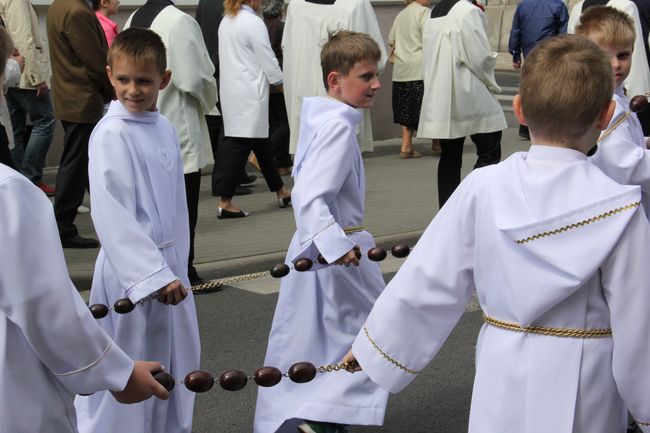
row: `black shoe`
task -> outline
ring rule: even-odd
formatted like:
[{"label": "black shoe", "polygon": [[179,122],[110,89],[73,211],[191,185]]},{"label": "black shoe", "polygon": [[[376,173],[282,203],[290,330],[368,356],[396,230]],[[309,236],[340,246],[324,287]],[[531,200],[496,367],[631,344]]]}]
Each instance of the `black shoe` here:
[{"label": "black shoe", "polygon": [[[252,190],[248,188],[240,186],[237,186],[233,193],[233,196],[240,196],[252,194]],[[217,197],[221,195],[213,190],[212,195],[212,196]]]},{"label": "black shoe", "polygon": [[280,208],[286,208],[290,206],[291,206],[291,196],[289,196],[287,197],[278,199],[278,204]]},{"label": "black shoe", "polygon": [[191,286],[196,286],[205,284],[207,281],[200,277],[195,269],[193,269],[188,272],[188,277]]},{"label": "black shoe", "polygon": [[70,237],[62,238],[61,241],[63,248],[74,248],[81,249],[98,248],[100,245],[98,241],[94,239],[90,238],[86,238],[78,235],[75,235]]},{"label": "black shoe", "polygon": [[248,212],[241,211],[235,212],[226,210],[219,207],[218,208],[217,218],[220,219],[241,218],[249,216]]},{"label": "black shoe", "polygon": [[242,178],[240,184],[243,185],[251,184],[256,181],[258,177],[255,175],[247,175],[243,177]]}]

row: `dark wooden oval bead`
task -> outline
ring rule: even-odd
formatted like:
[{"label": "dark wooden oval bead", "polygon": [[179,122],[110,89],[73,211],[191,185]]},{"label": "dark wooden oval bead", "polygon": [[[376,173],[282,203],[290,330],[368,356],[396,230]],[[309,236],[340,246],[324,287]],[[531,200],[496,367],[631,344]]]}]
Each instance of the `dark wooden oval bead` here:
[{"label": "dark wooden oval bead", "polygon": [[280,370],[274,367],[262,367],[257,370],[254,375],[254,380],[257,385],[264,387],[270,387],[275,385],[280,382],[282,378],[282,374]]},{"label": "dark wooden oval bead", "polygon": [[305,383],[313,380],[316,375],[317,371],[315,366],[308,362],[299,362],[292,365],[288,372],[289,378],[293,381],[297,383]]},{"label": "dark wooden oval bead", "polygon": [[272,267],[270,271],[271,276],[275,278],[281,278],[285,276],[290,272],[290,268],[287,264],[281,263],[283,264],[277,264]]},{"label": "dark wooden oval bead", "polygon": [[131,312],[135,307],[135,306],[129,298],[124,298],[117,301],[116,301],[113,307],[115,312],[119,314],[125,314]]},{"label": "dark wooden oval bead", "polygon": [[361,247],[355,246],[353,249],[355,253],[357,260],[360,260],[362,256],[360,248]]},{"label": "dark wooden oval bead", "polygon": [[391,250],[392,255],[398,258],[403,258],[409,255],[410,253],[410,247],[406,244],[398,244],[394,246],[393,246]]},{"label": "dark wooden oval bead", "polygon": [[243,371],[235,370],[227,370],[220,375],[219,382],[221,387],[226,390],[231,391],[237,391],[243,389],[246,385],[248,380],[247,375]]},{"label": "dark wooden oval bead", "polygon": [[642,95],[638,95],[633,97],[630,101],[629,106],[630,111],[637,113],[644,111],[647,107],[648,103],[648,99],[646,96]]},{"label": "dark wooden oval bead", "polygon": [[329,264],[325,258],[320,254],[319,254],[317,258],[317,262],[322,265],[326,265]]},{"label": "dark wooden oval bead", "polygon": [[196,370],[187,374],[184,380],[186,388],[191,391],[197,393],[201,393],[209,391],[213,387],[214,383],[214,378],[209,372],[200,370]]},{"label": "dark wooden oval bead", "polygon": [[109,311],[108,307],[106,305],[100,304],[94,304],[89,307],[91,313],[95,319],[100,319],[106,317]]},{"label": "dark wooden oval bead", "polygon": [[307,258],[301,258],[296,261],[294,265],[295,269],[300,272],[306,271],[312,268],[313,264],[312,260]]},{"label": "dark wooden oval bead", "polygon": [[373,261],[378,262],[384,260],[387,256],[387,252],[384,248],[378,247],[374,247],[369,250],[367,254],[368,258]]},{"label": "dark wooden oval bead", "polygon": [[172,391],[174,388],[176,383],[174,377],[165,371],[160,371],[154,375],[154,379],[159,383],[168,391]]}]

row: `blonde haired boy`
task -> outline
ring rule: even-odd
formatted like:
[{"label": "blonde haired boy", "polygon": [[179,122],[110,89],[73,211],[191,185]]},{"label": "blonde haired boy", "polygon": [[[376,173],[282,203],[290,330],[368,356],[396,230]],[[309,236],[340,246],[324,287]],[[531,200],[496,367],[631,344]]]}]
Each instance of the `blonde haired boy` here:
[{"label": "blonde haired boy", "polygon": [[650,314],[650,276],[647,271],[647,256],[650,252],[650,226],[640,206],[640,187],[619,185],[589,162],[587,155],[613,113],[611,98],[613,79],[607,55],[586,38],[570,35],[547,39],[532,51],[522,69],[521,92],[513,101],[517,118],[530,127],[532,145],[529,152],[516,153],[500,164],[475,170],[462,183],[426,230],[417,246],[376,303],[344,361],[357,360],[365,373],[375,382],[393,393],[405,388],[434,357],[465,310],[474,290],[477,294],[486,321],[478,336],[475,378],[469,422],[469,433],[625,433],[628,407],[646,433],[650,430]]},{"label": "blonde haired boy", "polygon": [[[363,228],[365,184],[364,167],[355,132],[363,116],[357,108],[371,108],[375,93],[381,88],[377,74],[381,51],[370,35],[346,31],[333,34],[321,50],[321,68],[328,97],[308,97],[302,103],[300,138],[294,164],[293,209],[297,228],[288,250],[286,261],[290,263],[302,258],[311,258],[315,265],[309,272],[292,272],[283,279],[268,344],[265,365],[273,365],[285,371],[299,358],[321,365],[336,362],[342,358],[354,339],[372,305],[385,286],[378,264],[365,259],[358,260],[354,251],[356,245],[364,252],[375,246],[372,235]],[[254,429],[255,433],[289,432],[316,433],[344,433],[344,424],[367,425],[382,425],[388,394],[363,375],[321,375],[308,384],[295,384],[285,380],[272,388],[259,388]],[[319,253],[330,265],[317,264]]]}]

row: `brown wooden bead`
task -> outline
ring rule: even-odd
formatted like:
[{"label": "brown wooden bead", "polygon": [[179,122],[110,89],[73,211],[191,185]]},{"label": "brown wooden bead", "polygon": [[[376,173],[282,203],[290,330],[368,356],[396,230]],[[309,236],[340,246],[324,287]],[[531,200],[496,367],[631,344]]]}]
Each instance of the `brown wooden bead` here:
[{"label": "brown wooden bead", "polygon": [[376,262],[384,260],[387,256],[387,252],[384,248],[378,247],[373,247],[375,248],[371,248],[368,252],[367,255],[369,259]]},{"label": "brown wooden bead", "polygon": [[307,258],[302,258],[300,259],[299,259],[295,262],[294,267],[297,271],[302,272],[306,271],[312,268],[313,264],[312,260]]},{"label": "brown wooden bead", "polygon": [[285,276],[289,273],[290,269],[288,265],[283,263],[281,264],[277,264],[272,267],[270,271],[271,276],[275,278],[281,278]]},{"label": "brown wooden bead", "polygon": [[648,99],[646,96],[642,95],[638,95],[633,97],[630,101],[629,106],[630,111],[637,113],[644,111],[647,107],[648,103]]},{"label": "brown wooden bead", "polygon": [[219,378],[219,382],[221,387],[226,390],[231,391],[237,391],[243,389],[246,385],[248,380],[247,375],[243,371],[235,370],[228,370],[223,372]]},{"label": "brown wooden bead", "polygon": [[135,307],[135,306],[129,298],[124,298],[117,301],[116,301],[113,307],[115,312],[119,314],[125,314],[131,312]]},{"label": "brown wooden bead", "polygon": [[94,304],[89,307],[91,313],[95,319],[100,319],[106,317],[109,311],[108,307],[106,305],[100,304]]},{"label": "brown wooden bead", "polygon": [[360,260],[362,256],[361,251],[359,246],[355,246],[354,248],[353,246],[354,253],[355,251],[355,255],[358,261],[359,260]]},{"label": "brown wooden bead", "polygon": [[326,265],[329,264],[325,258],[320,254],[319,254],[317,258],[317,262],[322,265]]},{"label": "brown wooden bead", "polygon": [[392,255],[398,258],[403,258],[409,255],[410,253],[410,247],[406,244],[398,244],[394,246],[393,246],[391,250]]},{"label": "brown wooden bead", "polygon": [[313,380],[316,375],[317,371],[315,366],[308,362],[299,362],[292,365],[288,372],[289,378],[293,381],[297,383],[305,383]]},{"label": "brown wooden bead", "polygon": [[254,376],[254,380],[257,385],[264,387],[270,387],[275,385],[279,383],[282,378],[282,374],[280,370],[274,367],[261,367],[255,372]]},{"label": "brown wooden bead", "polygon": [[214,378],[209,372],[200,370],[196,370],[187,374],[184,380],[186,388],[191,391],[197,393],[201,393],[209,391],[213,387],[214,383]]},{"label": "brown wooden bead", "polygon": [[174,388],[176,383],[174,377],[165,371],[160,371],[154,375],[154,379],[158,382],[168,391],[172,391]]}]

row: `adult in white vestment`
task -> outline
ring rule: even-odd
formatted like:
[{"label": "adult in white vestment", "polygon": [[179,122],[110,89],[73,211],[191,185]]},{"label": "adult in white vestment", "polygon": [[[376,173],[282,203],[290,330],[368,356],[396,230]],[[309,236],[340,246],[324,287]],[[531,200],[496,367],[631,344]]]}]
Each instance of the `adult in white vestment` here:
[{"label": "adult in white vestment", "polygon": [[[284,58],[283,69],[285,77],[284,90],[290,129],[290,153],[296,153],[299,135],[301,107],[304,96],[326,96],[320,63],[320,51],[330,32],[337,30],[348,30],[370,34],[379,46],[382,55],[378,65],[380,72],[384,68],[387,58],[383,40],[376,16],[369,0],[291,0],[288,7],[282,43]],[[363,120],[359,127],[359,143],[362,151],[373,151],[373,139],[370,112],[367,108],[363,113]]]},{"label": "adult in white vestment", "polygon": [[[364,321],[367,313],[385,286],[378,264],[367,260],[360,260],[359,267],[325,266],[316,263],[319,253],[332,264],[358,244],[363,252],[375,246],[372,234],[362,229],[364,211],[365,177],[361,153],[356,140],[356,128],[362,117],[360,111],[333,99],[318,97],[305,98],[302,108],[302,131],[293,171],[296,182],[293,192],[293,206],[297,229],[287,252],[287,264],[304,257],[313,259],[314,267],[308,272],[292,272],[282,279],[280,293],[269,339],[265,363],[286,371],[297,360],[309,361],[319,366],[337,362],[342,358]],[[315,420],[339,424],[382,425],[388,394],[362,374],[319,375],[309,383],[297,384],[285,379],[272,388],[259,388],[255,418],[254,433],[286,432],[294,433],[300,420]],[[344,228],[359,227],[356,231],[345,233]]]},{"label": "adult in white vestment", "polygon": [[[394,393],[409,384],[438,351],[464,311],[474,289],[485,315],[513,327],[506,329],[486,323],[479,333],[476,353],[476,372],[469,423],[469,433],[622,433],[626,431],[627,407],[637,420],[650,421],[650,342],[647,337],[650,327],[650,276],[647,271],[647,258],[650,253],[650,227],[640,204],[639,186],[620,186],[587,160],[586,154],[572,149],[535,145],[526,153],[516,153],[501,164],[477,170],[469,175],[429,226],[412,253],[376,303],[353,347],[353,353],[372,380]],[[600,338],[577,338],[522,330],[529,326],[595,331],[611,328],[611,335]],[[650,424],[641,424],[642,431],[650,432]]]},{"label": "adult in white vestment", "polygon": [[636,36],[634,44],[634,50],[632,54],[632,68],[625,82],[628,95],[633,96],[643,94],[650,91],[650,72],[649,61],[646,56],[645,45],[642,36],[643,34],[637,6],[630,0],[582,0],[573,7],[570,16],[567,31],[569,33],[575,33],[575,28],[578,24],[583,10],[591,6],[604,5],[613,7],[624,12],[631,17],[634,21]]},{"label": "adult in white vestment", "polygon": [[213,162],[210,139],[205,115],[213,109],[217,101],[217,91],[213,65],[203,39],[200,27],[192,17],[174,6],[173,0],[148,0],[146,4],[132,14],[127,21],[125,28],[134,27],[149,28],[160,36],[165,44],[168,68],[173,71],[170,84],[158,94],[158,109],[174,125],[180,142],[185,178],[186,195],[189,218],[190,242],[187,273],[193,286],[205,282],[199,276],[193,264],[194,256],[194,237],[198,216],[198,208],[201,173],[201,169]]},{"label": "adult in white vestment", "polygon": [[[183,179],[183,164],[175,128],[159,111],[130,114],[119,101],[114,101],[91,135],[89,153],[90,190],[93,200],[91,215],[102,246],[96,262],[90,302],[112,305],[119,299],[127,297],[134,303],[153,294],[171,282],[179,279],[186,288],[189,284],[186,272],[189,243],[188,220]],[[132,358],[157,360],[165,365],[172,376],[182,378],[189,372],[199,368],[200,346],[193,294],[189,294],[179,305],[171,306],[155,301],[146,302],[127,314],[112,313],[98,322]],[[126,407],[115,403],[107,393],[97,393],[88,397],[78,397],[76,404],[79,415],[79,429],[81,433],[111,433],[123,431],[127,425],[130,431],[141,433],[191,433],[194,394],[183,387],[175,387],[169,401],[150,401]]]},{"label": "adult in white vestment", "polygon": [[133,362],[109,337],[97,324],[70,280],[59,238],[51,203],[40,190],[19,173],[0,163],[0,243],[2,247],[2,259],[0,263],[0,415],[2,432],[40,432],[77,433],[73,394],[90,393],[105,389],[119,390],[124,388],[133,369]]},{"label": "adult in white vestment", "polygon": [[442,152],[438,167],[438,192],[440,208],[459,184],[463,144],[466,136],[470,136],[477,147],[478,158],[474,168],[497,163],[501,156],[501,131],[508,128],[502,108],[494,93],[500,93],[501,89],[496,82],[494,71],[497,56],[490,47],[487,35],[487,22],[484,12],[466,0],[443,0],[431,10],[431,18],[426,21],[423,37],[424,63],[423,67],[425,88],[418,130],[418,137],[440,139]]}]

